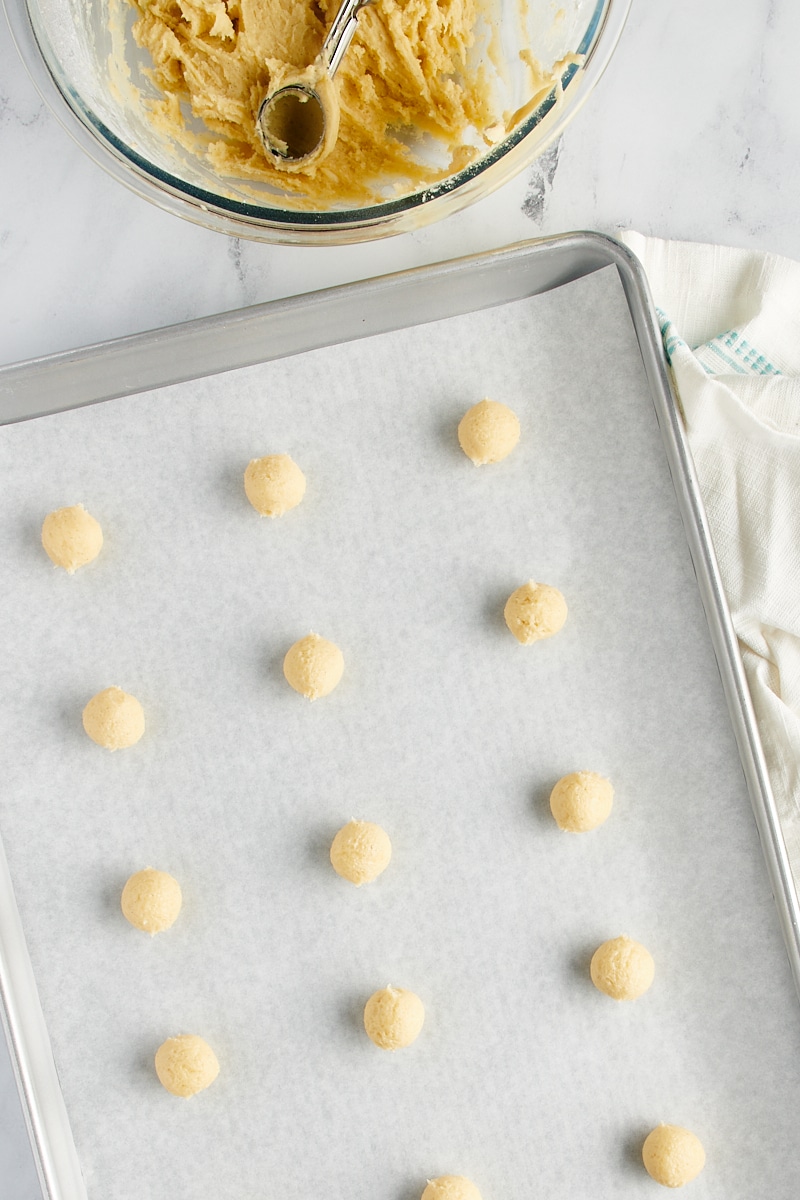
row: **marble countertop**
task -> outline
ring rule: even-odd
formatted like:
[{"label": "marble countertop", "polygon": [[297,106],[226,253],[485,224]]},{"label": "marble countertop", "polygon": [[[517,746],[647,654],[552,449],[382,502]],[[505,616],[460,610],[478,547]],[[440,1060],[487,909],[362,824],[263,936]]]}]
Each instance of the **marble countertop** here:
[{"label": "marble countertop", "polygon": [[[206,231],[162,212],[115,183],[80,152],[43,104],[20,63],[5,24],[0,20],[0,153],[4,166],[0,191],[0,364],[284,296],[576,228],[612,233],[627,227],[660,237],[717,242],[762,249],[800,259],[800,224],[796,214],[800,179],[800,123],[792,66],[800,35],[800,6],[793,0],[751,0],[733,9],[729,0],[673,0],[668,5],[636,0],[615,58],[588,103],[560,139],[537,163],[488,199],[437,225],[378,243],[342,248],[298,249],[245,242]],[[0,1039],[0,1189],[5,1200],[38,1200],[40,1195],[5,1047]]]}]

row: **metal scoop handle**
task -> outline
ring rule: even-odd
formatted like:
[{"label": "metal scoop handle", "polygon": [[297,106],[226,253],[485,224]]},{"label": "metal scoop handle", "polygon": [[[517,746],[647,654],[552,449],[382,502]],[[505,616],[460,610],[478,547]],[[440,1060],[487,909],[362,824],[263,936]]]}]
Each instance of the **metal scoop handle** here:
[{"label": "metal scoop handle", "polygon": [[[264,149],[273,161],[287,169],[296,169],[313,160],[317,161],[332,147],[338,128],[338,107],[332,89],[328,86],[328,111],[316,87],[303,78],[286,81],[264,99],[258,111],[256,128]],[[343,0],[314,65],[329,84],[339,66],[355,33],[359,12],[372,0]],[[273,122],[281,123],[277,112],[282,107],[284,117],[288,108],[295,114],[302,111],[307,125],[314,132],[293,135],[276,131]]]},{"label": "metal scoop handle", "polygon": [[343,0],[324,42],[320,54],[320,60],[331,77],[335,74],[351,42],[356,29],[358,15],[362,8],[369,4],[372,0]]}]

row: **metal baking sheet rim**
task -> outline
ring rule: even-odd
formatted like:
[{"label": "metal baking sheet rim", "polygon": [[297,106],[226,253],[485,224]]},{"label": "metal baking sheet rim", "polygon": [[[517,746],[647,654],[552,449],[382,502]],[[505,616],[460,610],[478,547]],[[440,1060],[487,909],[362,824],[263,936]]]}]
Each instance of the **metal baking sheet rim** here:
[{"label": "metal baking sheet rim", "polygon": [[[661,432],[740,755],[796,987],[800,995],[800,905],[770,784],[746,679],[711,540],[709,528],[683,426],[663,354],[659,326],[643,269],[636,256],[614,239],[595,233],[571,233],[552,238],[531,240],[503,249],[242,309],[0,368],[0,425],[24,420],[372,335],[461,314],[543,293],[608,266],[616,266],[625,292]],[[86,1200],[86,1194],[3,849],[0,845],[0,1008],[44,1197],[48,1200]]]}]

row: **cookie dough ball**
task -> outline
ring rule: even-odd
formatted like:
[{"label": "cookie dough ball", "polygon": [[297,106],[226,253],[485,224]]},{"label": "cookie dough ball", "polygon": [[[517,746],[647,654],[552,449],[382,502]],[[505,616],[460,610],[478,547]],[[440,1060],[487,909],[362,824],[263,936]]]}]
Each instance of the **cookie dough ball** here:
[{"label": "cookie dough ball", "polygon": [[209,1087],[219,1075],[219,1064],[213,1050],[204,1039],[196,1035],[182,1035],[170,1038],[161,1045],[155,1055],[155,1067],[158,1078],[167,1091],[177,1096],[188,1098]]},{"label": "cookie dough ball", "polygon": [[557,588],[529,581],[513,592],[507,601],[504,610],[505,621],[510,631],[521,644],[527,645],[552,636],[560,631],[567,618],[567,606],[564,596]]},{"label": "cookie dough ball", "polygon": [[247,497],[253,508],[263,516],[275,518],[296,507],[303,499],[306,487],[305,475],[288,455],[280,454],[252,460],[245,470],[244,485]]},{"label": "cookie dough ball", "polygon": [[111,751],[132,746],[139,741],[145,730],[144,714],[140,701],[116,687],[110,687],[96,694],[85,706],[82,716],[84,730],[95,743]]},{"label": "cookie dough ball", "polygon": [[621,936],[605,942],[595,951],[590,964],[591,979],[597,989],[618,1001],[635,1000],[650,988],[655,975],[655,962],[645,946],[625,936]]},{"label": "cookie dough ball", "polygon": [[570,832],[584,832],[592,830],[606,821],[612,810],[614,790],[610,781],[594,771],[580,771],[563,776],[556,784],[551,793],[550,806],[554,818],[561,829]]},{"label": "cookie dough ball", "polygon": [[475,465],[484,465],[500,461],[509,455],[519,441],[520,427],[516,414],[504,404],[488,399],[484,399],[469,409],[460,422],[458,428],[458,439],[462,449]]},{"label": "cookie dough ball", "polygon": [[41,533],[42,545],[52,562],[71,574],[97,557],[103,545],[103,536],[101,527],[97,520],[79,504],[71,507],[65,507],[49,513],[44,520]]},{"label": "cookie dough ball", "polygon": [[170,928],[178,917],[182,903],[182,894],[179,882],[167,873],[148,867],[130,876],[124,887],[121,896],[121,908],[126,919],[136,928],[154,935]]},{"label": "cookie dough ball", "polygon": [[330,861],[337,874],[358,886],[374,881],[389,865],[392,851],[391,842],[388,835],[379,825],[364,821],[352,820],[341,828],[334,837],[330,851]]},{"label": "cookie dough ball", "polygon": [[421,1200],[482,1200],[481,1195],[475,1184],[464,1176],[447,1175],[429,1181],[422,1195]]},{"label": "cookie dough ball", "polygon": [[705,1164],[705,1153],[703,1145],[694,1133],[682,1127],[662,1123],[648,1135],[644,1143],[642,1153],[644,1165],[648,1173],[656,1182],[671,1188],[681,1187],[692,1180],[702,1171]]},{"label": "cookie dough ball", "polygon": [[286,654],[283,665],[284,676],[294,690],[312,701],[330,694],[340,682],[344,669],[344,659],[341,651],[337,645],[312,632],[294,644]]},{"label": "cookie dough ball", "polygon": [[425,1010],[421,999],[413,992],[388,986],[372,995],[367,1002],[364,1012],[364,1024],[366,1032],[374,1044],[382,1049],[392,1051],[409,1046],[418,1038],[424,1024]]}]

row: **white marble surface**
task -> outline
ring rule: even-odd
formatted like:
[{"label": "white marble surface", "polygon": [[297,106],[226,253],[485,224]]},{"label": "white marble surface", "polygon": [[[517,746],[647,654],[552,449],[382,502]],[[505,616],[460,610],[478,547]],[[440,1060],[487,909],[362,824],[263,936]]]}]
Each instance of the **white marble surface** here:
[{"label": "white marble surface", "polygon": [[[41,102],[18,59],[4,23],[0,29],[0,364],[226,309],[502,245],[533,236],[581,228],[610,232],[630,226],[655,235],[751,246],[800,258],[800,225],[795,214],[800,183],[800,121],[793,68],[800,37],[800,7],[795,0],[672,0],[668,5],[636,0],[617,55],[585,109],[544,159],[498,193],[468,211],[417,233],[362,247],[299,250],[228,239],[166,215],[119,186],[79,152]],[[39,1193],[7,1057],[0,1038],[0,1196],[5,1200],[37,1200]]]}]

